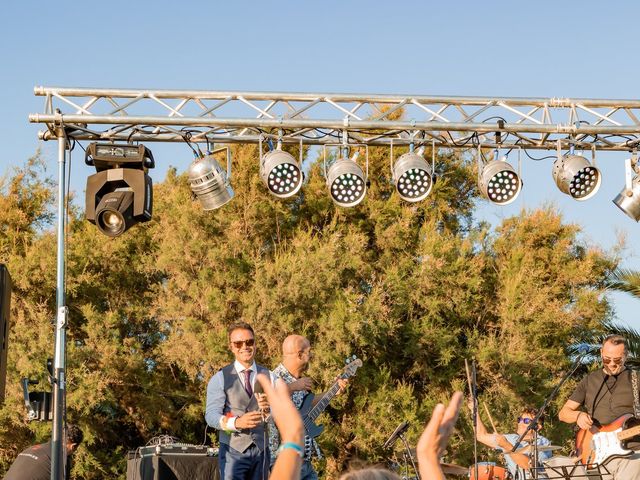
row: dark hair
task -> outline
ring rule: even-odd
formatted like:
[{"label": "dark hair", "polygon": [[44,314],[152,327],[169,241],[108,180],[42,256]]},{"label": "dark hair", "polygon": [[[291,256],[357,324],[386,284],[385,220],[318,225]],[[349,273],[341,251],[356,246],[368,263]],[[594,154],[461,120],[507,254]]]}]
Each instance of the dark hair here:
[{"label": "dark hair", "polygon": [[[521,411],[520,415],[528,415],[533,418],[537,415],[538,412],[537,409],[530,407],[524,407]],[[545,416],[546,415],[542,414],[539,419],[539,424],[542,426],[545,420]]]},{"label": "dark hair", "polygon": [[235,330],[237,330],[241,329],[250,331],[255,338],[255,334],[253,328],[248,323],[241,321],[233,324],[228,327],[227,332],[228,334],[228,338],[230,341],[231,335]]},{"label": "dark hair", "polygon": [[66,429],[66,438],[68,442],[78,445],[83,441],[84,436],[82,431],[77,425],[73,424],[67,424]]},{"label": "dark hair", "polygon": [[616,334],[612,334],[605,337],[602,343],[602,347],[603,346],[607,343],[611,343],[616,346],[620,345],[621,343],[624,347],[624,352],[626,355],[627,351],[627,344],[626,339],[622,335]]}]

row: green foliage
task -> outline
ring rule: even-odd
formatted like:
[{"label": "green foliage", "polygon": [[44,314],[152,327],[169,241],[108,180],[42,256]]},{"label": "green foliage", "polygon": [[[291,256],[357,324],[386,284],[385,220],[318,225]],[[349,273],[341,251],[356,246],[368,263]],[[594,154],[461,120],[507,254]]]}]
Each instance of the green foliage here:
[{"label": "green foliage", "polygon": [[[609,335],[616,334],[623,335],[627,342],[628,356],[626,364],[634,368],[640,368],[640,332],[633,328],[620,325],[615,322],[609,320],[604,322],[596,330],[588,330],[581,336],[577,340],[570,348],[570,353],[577,354],[582,348],[586,346],[588,350],[584,360],[585,364],[595,364],[599,363],[600,349],[605,337]],[[618,268],[611,272],[607,280],[606,287],[612,290],[628,293],[637,298],[640,298],[640,272]]]},{"label": "green foliage", "polygon": [[[371,148],[369,163],[371,186],[364,202],[354,209],[336,209],[327,194],[320,160],[309,158],[307,181],[298,198],[282,201],[269,196],[259,179],[256,146],[235,146],[234,151],[234,200],[221,209],[206,213],[191,198],[186,176],[171,170],[165,180],[154,185],[154,218],[115,239],[107,238],[82,219],[73,217],[69,226],[67,286],[70,309],[68,418],[84,428],[86,440],[75,458],[74,479],[124,478],[126,452],[165,432],[197,444],[203,440],[205,389],[211,374],[231,360],[226,345],[226,326],[240,318],[255,325],[260,361],[271,368],[279,362],[280,344],[293,331],[310,337],[315,355],[309,372],[321,389],[331,384],[348,355],[356,354],[365,362],[346,394],[336,398],[321,419],[328,428],[320,440],[328,459],[320,466],[329,478],[356,459],[382,461],[381,443],[403,418],[413,422],[408,436],[414,442],[435,404],[448,398],[454,389],[466,389],[464,358],[476,358],[482,398],[491,408],[499,430],[510,431],[521,404],[539,404],[569,364],[565,347],[586,333],[597,331],[611,315],[602,291],[616,258],[580,241],[578,226],[568,225],[551,209],[527,211],[504,221],[494,232],[472,223],[477,196],[473,163],[454,152],[441,152],[437,159],[438,180],[426,201],[411,206],[399,200],[390,181],[387,149]],[[8,396],[0,412],[0,471],[6,468],[19,449],[46,437],[48,426],[25,423],[18,380],[25,375],[45,381],[44,362],[52,353],[52,319],[55,306],[55,242],[49,216],[53,191],[33,160],[4,183],[0,203],[0,262],[7,263],[15,282],[9,350]],[[470,464],[472,448],[469,420],[463,414],[447,460]],[[551,420],[547,434],[558,443],[567,437],[567,430]]]}]

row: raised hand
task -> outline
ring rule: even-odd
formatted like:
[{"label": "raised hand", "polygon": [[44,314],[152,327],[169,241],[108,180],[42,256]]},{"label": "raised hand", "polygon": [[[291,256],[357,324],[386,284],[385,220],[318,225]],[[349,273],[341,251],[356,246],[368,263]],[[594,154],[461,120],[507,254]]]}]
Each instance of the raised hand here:
[{"label": "raised hand", "polygon": [[439,460],[447,445],[450,436],[454,429],[462,402],[463,396],[461,392],[455,392],[446,408],[443,404],[436,405],[429,421],[418,442],[416,449],[421,477],[436,480],[445,479],[444,475],[441,469]]},{"label": "raised hand", "polygon": [[[258,374],[257,380],[262,386],[269,402],[273,419],[279,431],[282,445],[291,442],[303,449],[304,427],[299,412],[291,401],[289,389],[282,380],[277,380],[275,388],[271,385],[269,378],[262,374]],[[295,449],[287,449],[281,451],[277,458],[270,475],[270,480],[299,480],[301,471],[302,459]]]}]

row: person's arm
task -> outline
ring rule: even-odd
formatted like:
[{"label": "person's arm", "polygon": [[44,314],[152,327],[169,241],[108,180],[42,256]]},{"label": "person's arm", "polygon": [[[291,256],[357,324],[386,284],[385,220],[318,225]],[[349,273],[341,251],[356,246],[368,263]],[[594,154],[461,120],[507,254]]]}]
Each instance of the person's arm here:
[{"label": "person's arm", "polygon": [[581,429],[589,429],[593,424],[593,418],[586,412],[579,410],[581,404],[576,401],[569,399],[565,403],[560,411],[558,416],[560,420],[566,423],[577,423]]},{"label": "person's arm", "polygon": [[[497,440],[497,434],[492,434],[488,433],[486,427],[482,421],[480,415],[478,408],[476,413],[477,427],[477,440],[481,443],[492,448],[496,448],[499,446]],[[473,415],[473,405],[472,401],[468,401],[467,405],[470,411],[471,415]]]},{"label": "person's arm", "polygon": [[278,380],[274,388],[266,377],[260,374],[257,379],[263,387],[270,405],[272,416],[280,434],[281,446],[269,477],[270,480],[299,480],[301,472],[304,434],[304,427],[299,412],[291,401],[289,389],[283,380]]},{"label": "person's arm", "polygon": [[207,388],[205,420],[209,426],[221,430],[228,429],[223,427],[224,419],[223,413],[226,396],[224,391],[223,372],[220,370],[209,380]]},{"label": "person's arm", "polygon": [[525,469],[529,469],[531,467],[530,462],[530,457],[524,453],[520,453],[510,452],[513,448],[513,444],[503,435],[496,435],[496,439],[497,447],[503,450],[503,455],[509,455],[516,464],[520,467]]},{"label": "person's arm", "polygon": [[291,383],[287,384],[290,394],[291,394],[297,391],[311,391],[313,388],[313,382],[311,378],[307,377],[302,377]]},{"label": "person's arm", "polygon": [[445,408],[443,404],[439,404],[435,407],[431,417],[420,438],[416,447],[420,477],[424,479],[435,480],[445,480],[444,474],[440,466],[440,457],[445,449],[456,422],[462,402],[463,396],[461,392],[455,392],[451,398],[449,405]]},{"label": "person's arm", "polygon": [[[338,395],[342,394],[349,384],[349,380],[347,379],[338,378],[337,380],[336,380],[339,385],[339,389],[336,395]],[[315,396],[312,402],[312,406],[314,406],[329,392],[324,392]]]}]

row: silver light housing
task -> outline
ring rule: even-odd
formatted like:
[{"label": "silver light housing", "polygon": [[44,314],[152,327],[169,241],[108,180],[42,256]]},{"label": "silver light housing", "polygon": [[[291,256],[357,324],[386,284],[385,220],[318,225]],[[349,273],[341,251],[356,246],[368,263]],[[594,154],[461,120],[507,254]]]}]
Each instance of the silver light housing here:
[{"label": "silver light housing", "polygon": [[613,203],[621,209],[624,213],[637,222],[640,221],[640,176],[635,176],[632,181],[631,188],[629,191],[626,187],[614,198]]},{"label": "silver light housing", "polygon": [[567,194],[579,201],[587,200],[593,196],[599,189],[601,182],[601,172],[584,157],[579,155],[568,154],[558,157],[554,163],[552,173],[555,183],[562,192]]},{"label": "silver light housing", "polygon": [[522,185],[522,181],[513,166],[507,162],[502,160],[493,160],[484,165],[480,174],[479,187],[482,195],[494,203],[500,205],[506,205],[512,203],[520,193]]},{"label": "silver light housing", "polygon": [[335,162],[329,169],[327,175],[327,184],[329,188],[332,199],[336,205],[343,207],[352,207],[360,203],[364,198],[367,190],[366,181],[366,177],[361,167],[353,160],[342,158]]},{"label": "silver light housing", "polygon": [[287,198],[296,194],[302,186],[303,176],[300,166],[294,157],[290,153],[277,149],[269,152],[262,158],[260,168],[260,174],[263,182],[268,189],[270,193],[278,198]]},{"label": "silver light housing", "polygon": [[220,208],[231,200],[234,196],[234,192],[228,180],[227,173],[210,154],[200,159],[196,159],[189,167],[188,174],[191,190],[198,199],[205,211]]},{"label": "silver light housing", "polygon": [[433,174],[432,169],[428,162],[421,156],[412,152],[408,152],[399,157],[395,164],[394,162],[392,179],[400,196],[404,201],[411,202],[417,202],[422,200],[428,196],[433,186]]}]

